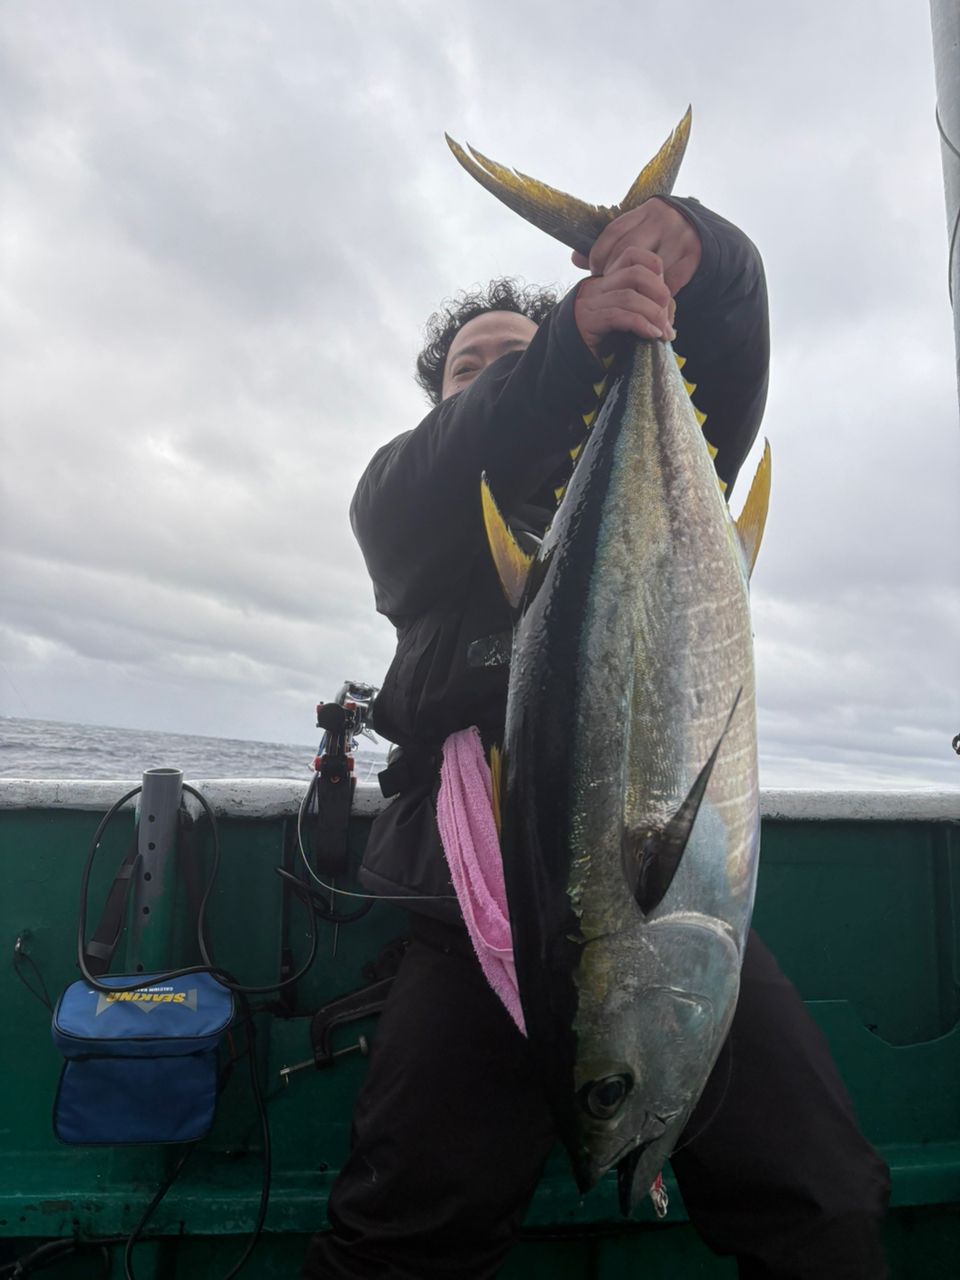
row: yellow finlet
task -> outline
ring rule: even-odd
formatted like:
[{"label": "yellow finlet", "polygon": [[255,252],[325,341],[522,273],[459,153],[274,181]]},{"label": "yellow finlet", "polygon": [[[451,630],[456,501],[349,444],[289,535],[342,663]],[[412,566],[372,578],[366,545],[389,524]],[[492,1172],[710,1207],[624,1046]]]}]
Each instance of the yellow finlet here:
[{"label": "yellow finlet", "polygon": [[761,543],[767,517],[770,493],[772,464],[769,441],[765,440],[764,451],[736,526],[746,563],[748,577],[752,575]]},{"label": "yellow finlet", "polygon": [[694,406],[694,413],[699,426],[702,428],[707,419],[707,415]]},{"label": "yellow finlet", "polygon": [[682,370],[685,365],[687,361],[687,358],[678,354],[674,352],[674,357],[676,361],[678,369]]},{"label": "yellow finlet", "polygon": [[572,462],[576,462],[583,448],[583,441],[569,451],[569,455]]},{"label": "yellow finlet", "polygon": [[593,391],[600,399],[604,394],[607,388],[608,379],[605,377],[600,381],[593,384]]},{"label": "yellow finlet", "polygon": [[566,492],[567,485],[565,484],[554,489],[554,494],[557,504],[559,505],[563,498]]},{"label": "yellow finlet", "polygon": [[598,410],[595,408],[588,413],[581,414],[585,427],[591,427],[596,419]]},{"label": "yellow finlet", "polygon": [[718,454],[718,447],[715,446],[704,436],[710,458],[715,461]]},{"label": "yellow finlet", "polygon": [[692,396],[696,389],[697,384],[692,383],[684,379],[683,381],[685,389],[688,395],[692,397]]},{"label": "yellow finlet", "polygon": [[481,481],[481,498],[484,522],[493,560],[506,598],[511,607],[518,608],[523,595],[533,558],[520,547],[503,518],[497,506],[484,474]]}]

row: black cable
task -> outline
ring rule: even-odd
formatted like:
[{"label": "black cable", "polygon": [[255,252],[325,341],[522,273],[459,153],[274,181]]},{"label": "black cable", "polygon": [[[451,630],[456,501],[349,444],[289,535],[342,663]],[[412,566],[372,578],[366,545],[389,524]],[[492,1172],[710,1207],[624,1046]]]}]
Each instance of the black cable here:
[{"label": "black cable", "polygon": [[[259,1074],[256,1068],[256,1035],[253,1016],[245,996],[241,992],[239,996],[244,1015],[242,1021],[246,1031],[248,1057],[251,1085],[260,1122],[263,1147],[262,1156],[264,1171],[257,1217],[252,1233],[242,1255],[222,1280],[233,1280],[247,1263],[261,1236],[269,1205],[269,1192],[272,1168],[272,1151],[270,1129]],[[188,1158],[195,1148],[195,1143],[186,1150],[147,1206],[127,1240],[124,1252],[124,1280],[136,1280],[132,1267],[132,1252],[145,1226],[180,1174]]]},{"label": "black cable", "polygon": [[[90,973],[85,956],[89,884],[96,853],[105,830],[119,809],[144,789],[139,786],[126,793],[107,812],[97,828],[82,872],[78,918],[78,963],[84,980],[95,989],[109,994],[137,990],[145,986],[205,972],[237,996],[243,1009],[246,1028],[251,1086],[261,1125],[264,1170],[257,1218],[250,1240],[239,1261],[223,1280],[232,1280],[247,1262],[260,1238],[269,1203],[272,1163],[269,1124],[256,1062],[254,1025],[246,996],[276,992],[299,982],[310,969],[316,957],[318,937],[312,904],[300,895],[310,909],[311,946],[307,960],[297,973],[277,983],[257,986],[238,984],[230,974],[216,966],[209,951],[206,936],[206,911],[220,869],[221,851],[218,828],[213,810],[202,793],[184,782],[182,789],[197,799],[210,823],[214,849],[212,872],[198,909],[197,940],[203,964],[183,967],[124,986],[102,983]],[[159,1188],[125,1243],[124,1264],[126,1280],[135,1280],[132,1270],[132,1251],[146,1224],[177,1178],[194,1146],[190,1146]]]},{"label": "black cable", "polygon": [[85,1249],[97,1249],[102,1251],[105,1256],[101,1259],[104,1264],[103,1276],[108,1278],[110,1271],[110,1260],[108,1247],[125,1243],[125,1235],[94,1240],[86,1240],[72,1237],[45,1242],[17,1260],[0,1266],[0,1280],[19,1280],[32,1274],[38,1270],[43,1270]]},{"label": "black cable", "polygon": [[319,890],[301,880],[285,869],[279,866],[274,869],[293,892],[309,902],[315,914],[327,923],[338,924],[352,923],[366,915],[373,907],[375,899],[364,902],[359,908],[348,912],[339,912],[335,910],[330,900]]},{"label": "black cable", "polygon": [[[310,914],[311,930],[311,948],[306,962],[297,973],[277,983],[258,986],[247,986],[236,983],[215,964],[210,955],[206,939],[206,916],[207,906],[218,876],[221,858],[219,831],[213,811],[205,797],[189,784],[182,783],[183,789],[198,800],[210,823],[214,847],[213,868],[198,911],[198,947],[204,963],[172,970],[153,978],[151,982],[169,981],[206,972],[226,988],[239,994],[258,995],[279,991],[302,980],[314,962],[318,946],[318,938],[312,910]],[[86,960],[86,935],[88,907],[89,883],[96,853],[107,826],[122,806],[143,790],[141,785],[124,794],[107,812],[96,830],[81,876],[78,922],[78,964],[84,980],[95,989],[107,993],[134,992],[144,985],[143,977],[130,985],[108,984],[100,981],[90,973]]]},{"label": "black cable", "polygon": [[[22,938],[18,937],[15,943],[12,965],[15,974],[31,994],[46,1007],[52,1015],[53,1005],[42,972],[32,957],[22,949]],[[34,987],[20,970],[20,963],[26,963],[31,966],[40,984],[40,990]]]},{"label": "black cable", "polygon": [[125,1280],[136,1280],[132,1268],[132,1252],[146,1224],[173,1184],[179,1176],[188,1159],[195,1149],[195,1144],[191,1144],[182,1152],[173,1169],[166,1177],[161,1184],[125,1242],[123,1261]]}]

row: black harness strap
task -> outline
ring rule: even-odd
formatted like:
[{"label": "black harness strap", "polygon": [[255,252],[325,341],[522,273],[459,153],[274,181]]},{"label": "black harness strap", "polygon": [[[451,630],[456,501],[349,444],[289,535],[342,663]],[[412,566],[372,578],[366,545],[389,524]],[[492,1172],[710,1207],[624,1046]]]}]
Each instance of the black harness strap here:
[{"label": "black harness strap", "polygon": [[108,971],[124,925],[127,905],[133,883],[133,878],[141,863],[136,838],[130,850],[118,869],[108,894],[102,915],[90,940],[85,943],[85,954],[88,970],[97,978]]}]

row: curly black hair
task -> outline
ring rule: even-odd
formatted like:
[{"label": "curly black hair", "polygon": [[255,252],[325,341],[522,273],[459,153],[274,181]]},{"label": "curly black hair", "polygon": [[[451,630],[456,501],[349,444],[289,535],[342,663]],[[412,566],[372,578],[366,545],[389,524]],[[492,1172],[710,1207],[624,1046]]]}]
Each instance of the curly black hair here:
[{"label": "curly black hair", "polygon": [[538,325],[557,304],[559,295],[552,289],[525,285],[512,277],[491,280],[486,288],[462,292],[452,299],[445,301],[439,310],[430,316],[425,327],[426,344],[416,360],[416,381],[434,405],[441,402],[444,367],[450,347],[458,331],[469,321],[487,312],[504,311],[524,315]]}]

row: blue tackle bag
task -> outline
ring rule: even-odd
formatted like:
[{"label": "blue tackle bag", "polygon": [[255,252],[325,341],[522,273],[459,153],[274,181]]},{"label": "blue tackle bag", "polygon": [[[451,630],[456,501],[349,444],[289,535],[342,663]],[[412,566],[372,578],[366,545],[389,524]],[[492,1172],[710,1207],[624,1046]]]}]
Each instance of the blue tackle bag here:
[{"label": "blue tackle bag", "polygon": [[65,1058],[54,1107],[53,1128],[58,1140],[70,1144],[182,1143],[202,1139],[212,1126],[217,1091],[218,1047],[234,1018],[234,995],[206,972],[170,979],[154,974],[103,976],[97,980],[108,986],[127,987],[140,980],[144,984],[133,991],[102,992],[78,980],[61,995],[52,1017],[53,1041]]}]

